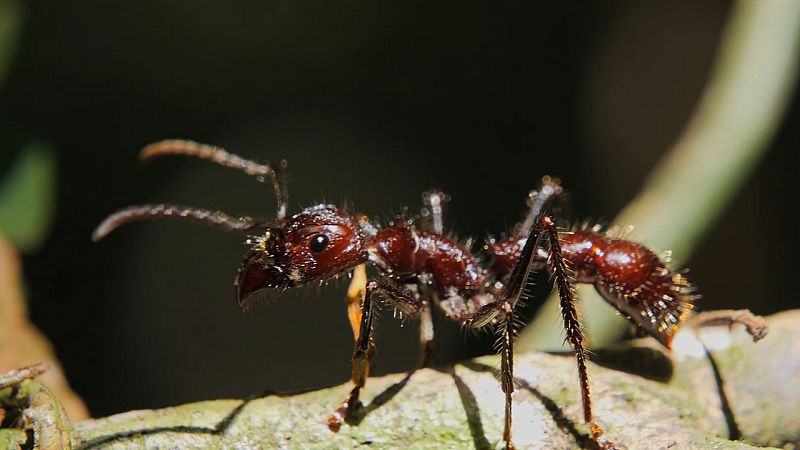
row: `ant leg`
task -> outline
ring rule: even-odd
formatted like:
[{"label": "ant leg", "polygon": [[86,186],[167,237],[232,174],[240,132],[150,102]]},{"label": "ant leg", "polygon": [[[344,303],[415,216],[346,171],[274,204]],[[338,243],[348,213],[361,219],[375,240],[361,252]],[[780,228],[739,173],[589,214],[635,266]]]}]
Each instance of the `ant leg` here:
[{"label": "ant leg", "polygon": [[[515,226],[510,236],[506,239],[496,240],[492,238],[486,244],[486,248],[492,256],[492,261],[489,268],[496,276],[499,282],[504,282],[514,268],[516,263],[524,259],[520,247],[524,247],[524,243],[533,235],[532,230],[542,216],[550,211],[563,192],[559,179],[543,176],[539,190],[531,190],[528,195],[527,204],[528,210],[523,221]],[[540,230],[535,234],[538,238]],[[544,259],[539,257],[540,262]]]},{"label": "ant leg", "polygon": [[358,340],[360,329],[362,314],[361,312],[363,303],[366,296],[366,286],[367,282],[366,271],[366,267],[363,263],[353,269],[351,281],[348,288],[346,301],[348,310],[348,317],[355,340]]},{"label": "ant leg", "polygon": [[588,372],[586,362],[586,352],[583,345],[583,335],[575,306],[576,295],[568,267],[563,255],[559,241],[557,228],[551,219],[546,216],[541,219],[541,225],[549,234],[550,255],[549,264],[555,278],[559,296],[562,316],[566,333],[566,340],[570,342],[576,357],[582,396],[583,409],[585,422],[590,426],[592,438],[599,448],[606,450],[612,450],[618,448],[615,444],[604,437],[603,429],[594,421],[592,410]]},{"label": "ant leg", "polygon": [[421,354],[419,366],[420,368],[431,367],[435,365],[434,331],[431,308],[429,307],[422,310],[420,314],[420,342]]},{"label": "ant leg", "polygon": [[[361,264],[354,269],[352,273],[352,278],[348,289],[347,296],[348,318],[356,341],[358,340],[361,326],[362,310],[363,301],[366,295],[366,286],[367,282],[365,265]],[[434,351],[433,346],[434,333],[432,321],[431,312],[429,308],[423,308],[420,313],[420,338],[422,354],[420,367],[429,367],[432,363]]]},{"label": "ant leg", "polygon": [[249,175],[264,176],[269,176],[272,181],[278,205],[277,218],[279,223],[283,223],[286,217],[288,201],[288,194],[283,173],[286,168],[286,160],[282,161],[277,167],[267,164],[260,164],[228,152],[222,148],[186,140],[164,140],[146,146],[140,153],[139,157],[140,161],[145,162],[155,158],[167,155],[178,155],[191,156],[209,160],[220,165],[241,170]]},{"label": "ant leg", "polygon": [[[513,342],[515,331],[513,327],[513,310],[518,303],[526,285],[529,274],[536,264],[536,249],[543,234],[547,233],[550,248],[549,257],[549,265],[555,277],[561,303],[562,316],[569,341],[576,355],[584,410],[584,419],[590,425],[593,439],[597,446],[604,450],[617,449],[616,445],[606,439],[602,429],[593,420],[585,350],[583,346],[583,336],[575,307],[575,295],[566,261],[563,256],[558,236],[558,231],[552,220],[546,216],[540,216],[533,224],[521,252],[497,301],[489,303],[462,317],[464,325],[472,327],[482,327],[498,320],[501,321],[500,329],[501,357],[501,385],[506,397],[504,432],[503,438],[508,449],[514,449],[511,439],[513,379]],[[461,310],[469,310],[469,305],[462,301]]]},{"label": "ant leg", "polygon": [[430,226],[433,233],[440,235],[444,234],[443,227],[443,206],[449,199],[448,195],[436,189],[432,189],[425,192],[422,195],[423,202],[426,207],[430,208],[431,222]]},{"label": "ant leg", "polygon": [[512,395],[514,391],[513,360],[513,342],[515,335],[513,316],[513,306],[516,302],[508,298],[502,298],[476,309],[466,301],[458,296],[447,300],[441,304],[448,317],[458,320],[465,326],[472,328],[480,328],[499,321],[498,325],[501,362],[501,372],[500,376],[501,388],[505,395],[505,407],[503,441],[507,450],[511,450],[515,448],[512,442],[511,434],[512,424]]},{"label": "ant leg", "polygon": [[435,305],[441,306],[439,294],[436,290],[431,288],[426,277],[421,277],[417,283],[417,296],[424,301],[427,307],[420,312],[419,330],[420,356],[418,368],[434,367],[436,364],[436,353],[434,339],[435,333],[431,308]]},{"label": "ant leg", "polygon": [[528,233],[539,216],[551,206],[563,191],[560,180],[546,175],[542,177],[541,185],[538,190],[533,190],[529,192],[529,196],[527,203],[529,209],[523,222],[519,225],[514,234],[516,238],[522,238]]},{"label": "ant leg", "polygon": [[[352,330],[354,335],[354,339],[358,339],[361,319],[361,309],[366,293],[367,276],[366,275],[366,264],[361,263],[352,270],[352,277],[348,288],[346,302],[348,306],[348,316]],[[370,223],[368,218],[364,215],[360,215],[358,219],[360,227],[365,234],[371,237],[377,235],[377,229]]]},{"label": "ant leg", "polygon": [[358,336],[356,340],[352,355],[352,374],[351,378],[355,386],[340,407],[329,417],[328,422],[329,429],[334,432],[338,432],[344,420],[357,407],[361,388],[364,387],[370,366],[370,361],[375,351],[372,326],[375,313],[375,307],[372,295],[377,289],[375,282],[368,282],[366,288],[364,300],[361,306],[361,319]]},{"label": "ant leg", "polygon": [[[355,267],[352,273],[352,278],[348,288],[346,301],[348,308],[348,318],[354,335],[354,339],[358,339],[361,320],[361,309],[366,292],[367,277],[366,276],[366,265],[362,264]],[[434,352],[433,345],[434,333],[430,308],[424,308],[420,314],[420,324],[421,358],[420,367],[428,367],[432,365]],[[368,219],[364,216],[360,216],[359,221],[363,228],[367,229],[367,233],[373,236],[377,231],[370,225]],[[418,287],[418,292],[425,292],[431,296],[436,294],[430,291],[426,285],[420,284]]]},{"label": "ant leg", "polygon": [[[430,189],[422,194],[422,199],[425,206],[422,211],[424,217],[426,213],[430,215],[428,226],[431,232],[438,235],[443,235],[444,231],[443,216],[444,204],[448,202],[450,197],[443,192],[437,189]],[[421,357],[419,366],[424,368],[435,365],[434,330],[433,325],[432,312],[430,308],[427,308],[421,312],[420,319],[420,335]],[[429,302],[438,304],[438,295],[430,289],[424,284],[419,284],[419,292],[425,292]]]},{"label": "ant leg", "polygon": [[374,294],[380,293],[385,296],[389,303],[408,315],[417,315],[425,306],[424,302],[416,298],[410,293],[373,280],[366,284],[365,298],[361,310],[361,322],[359,328],[359,334],[355,344],[352,356],[352,380],[355,386],[340,407],[329,417],[328,422],[329,429],[335,433],[339,430],[344,420],[358,407],[360,391],[364,386],[369,373],[371,359],[375,351],[373,335],[373,323],[376,312],[376,303]]},{"label": "ant leg", "polygon": [[99,241],[121,225],[133,222],[165,218],[177,219],[202,223],[229,231],[244,233],[249,233],[259,229],[267,227],[267,224],[255,220],[246,216],[235,218],[222,212],[175,205],[161,204],[157,205],[143,205],[127,207],[112,214],[99,224],[91,236],[94,241]]},{"label": "ant leg", "polygon": [[762,316],[755,315],[745,308],[741,310],[721,310],[701,312],[690,318],[686,323],[687,326],[698,328],[706,326],[723,325],[727,325],[731,326],[737,323],[741,323],[745,326],[747,331],[752,337],[754,342],[764,338],[769,330],[765,320]]},{"label": "ant leg", "polygon": [[[516,293],[504,296],[499,300],[486,303],[486,299],[493,298],[489,295],[477,296],[466,300],[460,297],[450,297],[439,304],[447,317],[461,322],[464,326],[472,328],[480,328],[499,321],[498,325],[501,362],[501,372],[500,376],[501,388],[505,395],[505,407],[503,441],[507,450],[514,450],[511,436],[512,422],[512,395],[514,391],[513,360],[513,345],[516,332],[514,328],[513,309],[521,296],[522,288]],[[508,289],[504,292],[511,293]],[[535,242],[535,238],[530,242]],[[525,286],[524,282],[520,286]]]},{"label": "ant leg", "polygon": [[512,396],[514,391],[513,360],[513,346],[515,335],[513,312],[522,295],[530,273],[535,263],[535,252],[544,224],[551,223],[546,217],[535,222],[531,228],[527,239],[520,253],[520,258],[515,264],[508,279],[497,300],[487,304],[485,300],[492,297],[487,294],[466,300],[458,298],[448,299],[451,303],[442,306],[451,310],[448,316],[453,317],[458,317],[465,326],[477,328],[499,321],[498,331],[500,332],[501,358],[501,387],[505,395],[505,413],[503,439],[507,450],[515,449],[512,440]]}]

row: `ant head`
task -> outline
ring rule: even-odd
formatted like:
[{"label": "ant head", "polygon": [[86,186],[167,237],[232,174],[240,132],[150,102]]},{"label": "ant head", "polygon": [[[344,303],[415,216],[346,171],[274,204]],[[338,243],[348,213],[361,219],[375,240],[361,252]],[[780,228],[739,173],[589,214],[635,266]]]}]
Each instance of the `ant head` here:
[{"label": "ant head", "polygon": [[305,209],[291,218],[279,228],[269,228],[263,235],[251,238],[247,241],[254,244],[250,251],[246,254],[235,281],[238,305],[245,309],[274,289],[283,289],[301,286],[310,282],[323,281],[345,272],[366,260],[367,256],[365,245],[358,223],[347,214],[331,205],[319,205]]}]

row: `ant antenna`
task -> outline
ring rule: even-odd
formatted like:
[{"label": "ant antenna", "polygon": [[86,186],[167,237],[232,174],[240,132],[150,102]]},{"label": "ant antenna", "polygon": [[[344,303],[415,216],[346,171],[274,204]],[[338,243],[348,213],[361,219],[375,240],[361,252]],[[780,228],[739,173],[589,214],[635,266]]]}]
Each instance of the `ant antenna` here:
[{"label": "ant antenna", "polygon": [[156,219],[169,218],[206,224],[230,232],[248,233],[269,226],[246,216],[240,217],[232,217],[222,212],[176,205],[158,204],[160,205],[142,205],[125,208],[114,213],[101,222],[92,234],[92,240],[97,241],[101,240],[121,225],[133,222]]},{"label": "ant antenna", "polygon": [[288,194],[284,178],[284,172],[288,164],[284,159],[277,167],[267,164],[260,164],[228,152],[222,148],[186,140],[164,140],[146,146],[139,155],[139,161],[147,162],[155,158],[168,155],[179,155],[190,156],[208,160],[220,165],[240,170],[249,175],[255,175],[261,179],[265,176],[269,176],[272,180],[277,202],[277,219],[280,224],[285,222],[288,206]]}]

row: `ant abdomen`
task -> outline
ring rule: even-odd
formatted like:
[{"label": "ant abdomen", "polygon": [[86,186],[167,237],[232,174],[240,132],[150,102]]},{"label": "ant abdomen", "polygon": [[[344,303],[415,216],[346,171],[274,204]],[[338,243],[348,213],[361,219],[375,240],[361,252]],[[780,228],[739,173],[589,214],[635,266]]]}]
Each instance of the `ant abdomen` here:
[{"label": "ant abdomen", "polygon": [[598,292],[610,303],[666,346],[670,348],[672,338],[685,314],[691,310],[691,302],[696,299],[691,285],[681,274],[672,272],[661,258],[644,245],[623,239],[609,238],[589,230],[580,230],[560,236],[564,258],[569,261],[578,282],[594,284]]}]

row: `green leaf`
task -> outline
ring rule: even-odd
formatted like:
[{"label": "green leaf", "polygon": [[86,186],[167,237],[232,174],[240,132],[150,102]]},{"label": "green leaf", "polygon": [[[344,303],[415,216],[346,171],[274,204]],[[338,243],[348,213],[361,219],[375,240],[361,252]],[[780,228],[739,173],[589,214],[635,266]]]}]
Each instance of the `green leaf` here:
[{"label": "green leaf", "polygon": [[17,0],[0,0],[0,84],[1,84],[14,56],[21,28],[21,8]]},{"label": "green leaf", "polygon": [[34,251],[45,237],[52,219],[55,201],[56,162],[54,153],[49,146],[41,142],[32,142],[26,145],[16,163],[0,182],[0,231],[21,251]]}]

